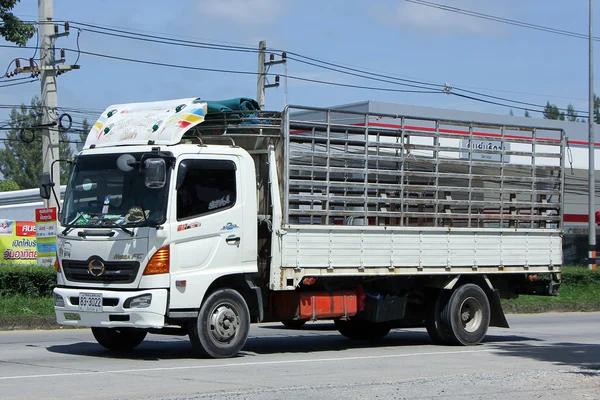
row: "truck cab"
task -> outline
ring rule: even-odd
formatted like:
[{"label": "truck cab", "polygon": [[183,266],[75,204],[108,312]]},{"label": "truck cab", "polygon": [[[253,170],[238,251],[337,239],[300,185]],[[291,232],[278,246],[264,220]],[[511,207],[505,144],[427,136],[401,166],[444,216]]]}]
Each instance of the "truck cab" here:
[{"label": "truck cab", "polygon": [[[196,317],[207,290],[218,279],[231,279],[242,287],[241,292],[250,296],[249,304],[258,304],[256,293],[244,278],[257,272],[256,174],[252,157],[243,148],[226,144],[205,144],[195,139],[181,141],[184,130],[193,126],[188,120],[201,121],[207,104],[191,99],[171,104],[151,103],[150,107],[111,106],[103,116],[106,123],[94,125],[84,149],[75,159],[61,213],[57,249],[58,286],[54,292],[57,320],[59,324],[90,326],[99,342],[109,348],[127,348],[140,341],[148,330],[171,332],[173,327],[188,328],[182,320]],[[230,342],[251,316],[248,309],[238,305],[240,309],[229,306],[216,308],[217,330],[212,336]],[[139,134],[142,129],[156,131],[148,137]],[[169,124],[178,126],[169,137]],[[167,115],[155,116],[159,106]],[[112,130],[118,131],[119,137],[110,137]],[[156,127],[164,119],[167,126]],[[177,114],[181,114],[179,119],[168,114]],[[259,313],[253,308],[252,316]],[[150,111],[154,118],[146,117]]]}]

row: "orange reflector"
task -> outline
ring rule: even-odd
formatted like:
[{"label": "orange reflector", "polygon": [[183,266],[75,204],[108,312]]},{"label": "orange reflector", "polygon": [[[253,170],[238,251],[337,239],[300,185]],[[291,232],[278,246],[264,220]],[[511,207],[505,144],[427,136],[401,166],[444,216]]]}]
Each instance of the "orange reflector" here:
[{"label": "orange reflector", "polygon": [[56,258],[54,263],[54,267],[57,272],[61,272],[60,262],[59,262],[58,258]]},{"label": "orange reflector", "polygon": [[169,273],[170,267],[170,249],[168,244],[159,249],[154,254],[150,259],[144,271],[143,275],[153,275],[158,274]]},{"label": "orange reflector", "polygon": [[312,285],[316,283],[316,278],[314,277],[305,277],[302,282],[305,285]]}]

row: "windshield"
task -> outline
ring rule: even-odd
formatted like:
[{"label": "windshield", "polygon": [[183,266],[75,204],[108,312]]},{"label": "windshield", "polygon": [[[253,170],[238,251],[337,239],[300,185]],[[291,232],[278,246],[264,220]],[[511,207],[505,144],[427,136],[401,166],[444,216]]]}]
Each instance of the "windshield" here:
[{"label": "windshield", "polygon": [[[90,155],[79,156],[76,160],[69,181],[61,221],[63,225],[86,226],[113,226],[117,224],[121,226],[151,226],[164,223],[166,218],[167,191],[168,184],[161,188],[147,188],[144,182],[144,175],[139,170],[139,163],[144,153],[130,153],[138,164],[134,164],[129,168],[118,168],[117,160],[121,154]],[[171,171],[167,167],[167,182]],[[121,169],[130,169],[127,173]]]}]

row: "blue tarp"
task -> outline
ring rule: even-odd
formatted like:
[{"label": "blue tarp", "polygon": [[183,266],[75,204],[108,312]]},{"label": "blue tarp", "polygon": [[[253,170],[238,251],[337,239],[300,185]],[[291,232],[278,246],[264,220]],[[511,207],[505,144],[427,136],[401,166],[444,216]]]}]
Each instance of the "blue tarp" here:
[{"label": "blue tarp", "polygon": [[207,101],[208,105],[207,114],[215,113],[219,113],[237,111],[259,111],[260,109],[259,105],[254,99],[248,98],[235,98],[233,99],[224,100],[216,101]]}]

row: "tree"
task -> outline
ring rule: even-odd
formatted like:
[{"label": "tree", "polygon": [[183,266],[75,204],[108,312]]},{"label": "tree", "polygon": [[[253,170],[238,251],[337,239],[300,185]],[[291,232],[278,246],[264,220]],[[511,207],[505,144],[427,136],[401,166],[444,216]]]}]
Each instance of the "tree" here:
[{"label": "tree", "polygon": [[89,132],[90,131],[90,127],[88,122],[85,118],[82,123],[82,128],[80,132],[79,133],[79,143],[77,143],[76,148],[77,146],[77,151],[80,152],[83,148]]},{"label": "tree", "polygon": [[[39,181],[42,171],[42,144],[39,130],[34,127],[41,124],[43,107],[39,98],[33,97],[30,108],[24,105],[18,108],[12,108],[10,115],[9,130],[6,135],[5,148],[0,150],[0,171],[6,180],[12,181],[22,189],[34,188],[39,186]],[[71,160],[73,156],[73,152],[68,142],[68,135],[64,132],[59,132],[59,158]],[[66,182],[68,175],[69,166],[65,163],[60,163],[61,182]]]},{"label": "tree", "polygon": [[543,114],[545,119],[561,120],[565,120],[565,114],[559,110],[557,106],[548,102],[547,103],[544,109]]},{"label": "tree", "polygon": [[36,31],[34,25],[29,23],[24,22],[13,14],[11,11],[20,0],[0,0],[0,17],[3,23],[0,27],[0,34],[6,41],[14,43],[20,46],[25,46],[28,40],[33,37]]},{"label": "tree", "polygon": [[18,190],[20,189],[18,185],[14,182],[10,180],[2,180],[4,181],[0,181],[0,192],[6,192]]},{"label": "tree", "polygon": [[573,122],[579,122],[578,115],[573,105],[571,104],[569,104],[567,108],[567,120]]},{"label": "tree", "polygon": [[524,117],[530,118],[531,116],[528,110],[525,110]]},{"label": "tree", "polygon": [[597,124],[598,123],[600,122],[600,97],[599,97],[594,94],[594,120]]}]

